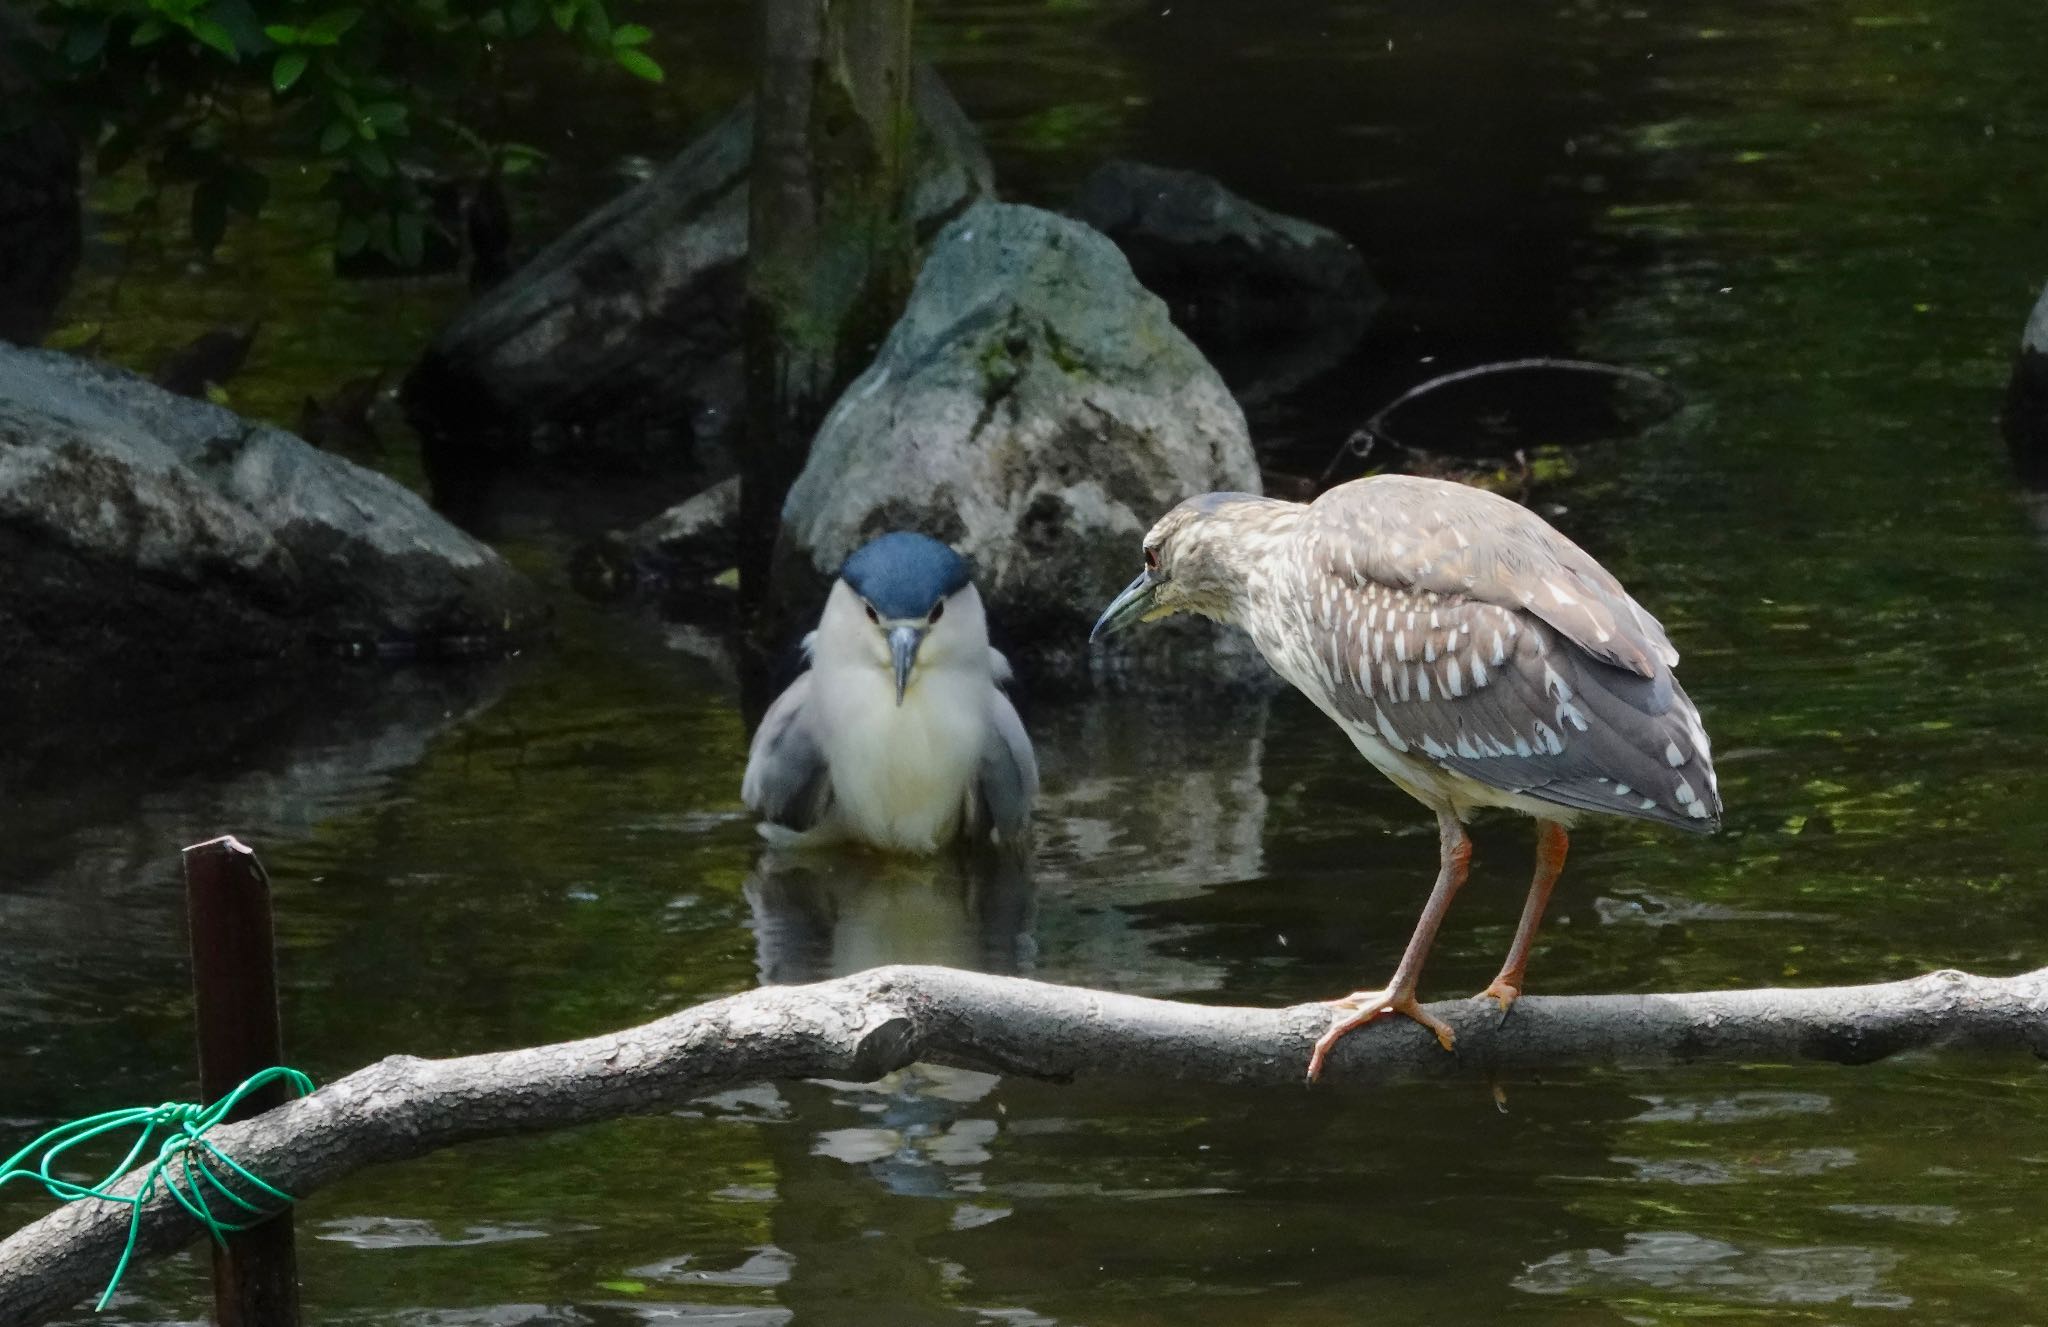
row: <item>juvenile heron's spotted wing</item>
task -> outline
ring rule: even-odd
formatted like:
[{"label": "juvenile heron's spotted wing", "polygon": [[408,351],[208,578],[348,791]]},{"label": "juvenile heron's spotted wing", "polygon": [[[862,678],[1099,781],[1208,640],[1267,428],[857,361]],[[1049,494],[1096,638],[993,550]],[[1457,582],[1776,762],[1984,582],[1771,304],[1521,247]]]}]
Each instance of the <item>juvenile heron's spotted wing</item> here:
[{"label": "juvenile heron's spotted wing", "polygon": [[1331,706],[1398,752],[1488,786],[1565,807],[1642,817],[1701,831],[1717,826],[1720,806],[1706,733],[1670,668],[1677,658],[1659,624],[1587,555],[1524,509],[1492,495],[1429,481],[1383,478],[1340,487],[1313,504],[1299,533],[1305,593],[1290,597],[1303,615],[1291,628],[1311,648]]},{"label": "juvenile heron's spotted wing", "polygon": [[1477,488],[1406,476],[1381,476],[1333,488],[1309,506],[1305,534],[1320,544],[1335,570],[1387,586],[1433,592],[1526,611],[1545,622],[1593,657],[1651,679],[1680,660],[1659,622],[1586,552],[1520,504]]}]

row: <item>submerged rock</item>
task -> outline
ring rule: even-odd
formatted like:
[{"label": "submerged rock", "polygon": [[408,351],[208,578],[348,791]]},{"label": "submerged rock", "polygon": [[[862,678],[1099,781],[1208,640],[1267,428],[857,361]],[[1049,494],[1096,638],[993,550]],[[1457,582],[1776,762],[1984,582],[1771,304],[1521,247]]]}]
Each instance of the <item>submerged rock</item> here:
[{"label": "submerged rock", "polygon": [[1336,363],[1359,339],[1384,297],[1358,251],[1344,238],[1321,226],[1260,208],[1206,175],[1128,161],[1112,161],[1097,169],[1082,186],[1071,212],[1118,243],[1141,283],[1167,301],[1176,323],[1217,362],[1227,379],[1243,393],[1270,396],[1295,386]]},{"label": "submerged rock", "polygon": [[629,530],[610,534],[579,546],[571,561],[571,584],[588,597],[605,601],[636,594],[660,599],[671,616],[691,620],[717,618],[728,620],[736,597],[740,480],[734,475]]},{"label": "submerged rock", "polygon": [[[404,386],[405,406],[442,472],[498,464],[515,457],[574,455],[580,463],[668,471],[686,468],[731,469],[723,452],[740,428],[744,388],[740,357],[743,260],[746,252],[753,115],[744,103],[650,178],[585,219],[465,311],[437,337]],[[912,87],[917,139],[909,209],[927,231],[992,190],[992,170],[974,130],[933,72],[920,67]]]},{"label": "submerged rock", "polygon": [[737,557],[740,481],[736,475],[718,483],[640,525],[627,536],[628,544],[639,553],[673,559],[702,576],[716,576],[736,566]]},{"label": "submerged rock", "polygon": [[[920,530],[950,543],[974,561],[995,628],[1011,649],[1062,673],[1084,670],[1087,629],[1106,601],[1136,573],[1141,535],[1166,510],[1188,495],[1216,489],[1258,490],[1259,476],[1242,413],[1216,373],[1104,236],[1072,220],[1025,206],[980,203],[939,234],[900,319],[869,369],[852,383],[828,416],[785,506],[777,563],[778,587],[794,603],[814,595],[850,552],[874,535],[897,527]],[[1217,635],[1159,630],[1134,636],[1136,649],[1157,654]]]},{"label": "submerged rock", "polygon": [[398,483],[211,404],[178,397],[122,370],[49,352],[0,349],[0,553],[9,572],[0,582],[0,690],[25,695],[57,682],[119,683],[144,674],[165,684],[227,664],[239,670],[280,657],[313,653],[448,654],[486,648],[534,625],[538,604],[531,586],[494,551],[452,527]]}]

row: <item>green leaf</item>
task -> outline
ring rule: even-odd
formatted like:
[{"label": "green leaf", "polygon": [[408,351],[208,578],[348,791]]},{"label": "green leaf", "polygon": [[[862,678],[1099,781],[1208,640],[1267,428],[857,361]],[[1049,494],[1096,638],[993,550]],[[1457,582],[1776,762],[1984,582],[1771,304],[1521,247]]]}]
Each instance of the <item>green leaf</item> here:
[{"label": "green leaf", "polygon": [[377,179],[389,178],[393,171],[391,159],[385,150],[373,142],[365,141],[357,143],[353,153],[354,160],[363,173]]},{"label": "green leaf", "polygon": [[650,40],[653,34],[647,27],[636,24],[626,24],[618,27],[613,31],[611,40],[614,47],[622,48],[642,46]]},{"label": "green leaf", "polygon": [[307,43],[324,46],[333,45],[361,19],[364,11],[359,8],[345,8],[322,15],[307,26],[305,31]]},{"label": "green leaf", "polygon": [[582,12],[582,26],[585,37],[597,46],[610,46],[613,28],[601,0],[585,0]]},{"label": "green leaf", "polygon": [[663,69],[656,61],[637,49],[621,48],[613,50],[614,57],[618,64],[632,74],[651,82],[660,83],[665,77]]},{"label": "green leaf", "polygon": [[224,26],[210,18],[201,16],[192,18],[187,26],[192,35],[206,45],[220,52],[232,61],[239,61],[239,53],[232,37]]},{"label": "green leaf", "polygon": [[644,1294],[648,1288],[646,1283],[635,1280],[612,1280],[599,1282],[599,1288],[627,1294]]},{"label": "green leaf", "polygon": [[407,109],[403,104],[393,101],[370,103],[362,108],[362,116],[379,130],[402,134],[406,129]]},{"label": "green leaf", "polygon": [[293,50],[282,53],[274,63],[272,73],[272,84],[275,92],[280,95],[290,90],[304,73],[309,63],[310,58],[305,51]]},{"label": "green leaf", "polygon": [[565,33],[571,31],[576,21],[578,5],[574,0],[559,1],[549,5],[549,12],[558,29]]},{"label": "green leaf", "polygon": [[353,127],[347,120],[337,119],[328,124],[323,131],[319,143],[320,150],[323,154],[332,155],[341,151],[355,137]]},{"label": "green leaf", "polygon": [[168,31],[167,25],[159,19],[152,17],[141,22],[130,35],[129,46],[136,48],[145,47],[162,39]]},{"label": "green leaf", "polygon": [[399,261],[406,267],[415,268],[421,266],[424,256],[425,217],[417,211],[406,211],[396,216],[395,237]]},{"label": "green leaf", "polygon": [[69,30],[63,44],[63,55],[68,62],[75,65],[85,65],[94,61],[102,52],[108,36],[108,21],[104,19]]},{"label": "green leaf", "polygon": [[302,30],[293,25],[273,24],[264,26],[263,31],[266,37],[281,46],[289,46],[299,44],[303,36]]},{"label": "green leaf", "polygon": [[512,0],[508,10],[511,32],[517,36],[524,36],[533,32],[545,18],[545,8],[540,0]]},{"label": "green leaf", "polygon": [[369,227],[360,217],[343,217],[338,226],[335,244],[337,254],[342,257],[350,257],[360,252],[369,241]]},{"label": "green leaf", "polygon": [[398,261],[392,217],[389,211],[380,211],[370,219],[370,244],[376,251],[394,262]]},{"label": "green leaf", "polygon": [[518,143],[507,143],[500,146],[497,152],[498,171],[507,176],[529,173],[548,160],[548,154],[534,146]]}]

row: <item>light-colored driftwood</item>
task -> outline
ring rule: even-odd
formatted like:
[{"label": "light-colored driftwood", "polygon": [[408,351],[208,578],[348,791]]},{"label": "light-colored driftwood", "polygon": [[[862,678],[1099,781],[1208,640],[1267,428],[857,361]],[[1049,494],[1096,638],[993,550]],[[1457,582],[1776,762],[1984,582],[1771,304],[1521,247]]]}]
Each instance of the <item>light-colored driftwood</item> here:
[{"label": "light-colored driftwood", "polygon": [[[625,1031],[569,1043],[440,1061],[391,1056],[298,1101],[211,1135],[219,1147],[258,1174],[301,1197],[367,1166],[405,1159],[467,1141],[668,1110],[709,1091],[770,1078],[872,1079],[922,1059],[1055,1080],[1098,1075],[1301,1089],[1309,1048],[1329,1016],[1316,1004],[1276,1010],[1193,1005],[939,968],[895,966],[810,986],[759,988]],[[1458,1031],[1458,1053],[1446,1055],[1417,1025],[1398,1018],[1363,1030],[1341,1043],[1318,1090],[1346,1090],[1404,1078],[1491,1075],[1589,1065],[1818,1059],[1856,1065],[1907,1050],[1942,1048],[2023,1051],[2048,1059],[2048,968],[2000,980],[1944,971],[1903,982],[1854,987],[1633,996],[1525,997],[1504,1023],[1489,1003],[1445,1002],[1430,1007]],[[127,1236],[129,1208],[85,1201],[61,1208],[0,1242],[0,1324],[37,1324],[102,1287]],[[158,1258],[197,1239],[200,1228],[166,1197],[145,1206],[137,1259]]]}]

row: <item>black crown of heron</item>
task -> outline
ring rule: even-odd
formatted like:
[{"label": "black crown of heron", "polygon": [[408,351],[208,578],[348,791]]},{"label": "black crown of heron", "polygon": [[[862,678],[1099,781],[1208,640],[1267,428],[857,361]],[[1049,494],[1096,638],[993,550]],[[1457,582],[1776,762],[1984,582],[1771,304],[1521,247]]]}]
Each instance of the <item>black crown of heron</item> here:
[{"label": "black crown of heron", "polygon": [[1454,1034],[1415,998],[1420,973],[1448,905],[1466,877],[1471,849],[1463,824],[1481,806],[1518,810],[1538,820],[1537,867],[1514,939],[1498,976],[1481,995],[1508,1009],[1521,992],[1529,950],[1565,858],[1568,827],[1585,812],[1642,818],[1701,833],[1718,829],[1721,807],[1706,731],[1673,672],[1680,659],[1661,625],[1592,557],[1525,507],[1485,491],[1439,480],[1383,475],[1338,486],[1307,505],[1240,493],[1213,493],[1186,500],[1159,521],[1144,540],[1145,569],[1105,610],[1090,639],[1138,622],[1187,611],[1245,629],[1270,665],[1342,727],[1366,759],[1437,814],[1440,874],[1389,985],[1332,1002],[1338,1013],[1312,1053],[1308,1078],[1318,1077],[1330,1050],[1347,1032],[1386,1014],[1401,1014],[1425,1025],[1448,1050]]}]

